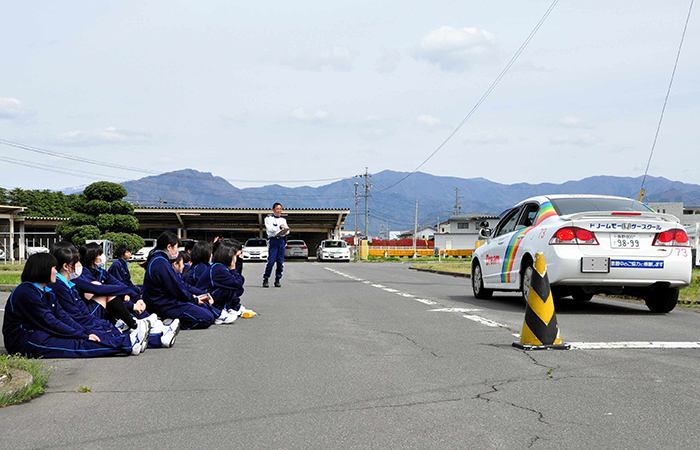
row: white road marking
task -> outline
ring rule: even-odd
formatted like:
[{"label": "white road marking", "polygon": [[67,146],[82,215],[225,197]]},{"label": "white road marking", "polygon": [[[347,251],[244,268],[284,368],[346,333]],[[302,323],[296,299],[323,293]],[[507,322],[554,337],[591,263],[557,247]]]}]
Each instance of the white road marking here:
[{"label": "white road marking", "polygon": [[700,342],[657,342],[632,341],[628,342],[578,342],[568,343],[572,349],[586,349],[590,350],[607,349],[700,349]]},{"label": "white road marking", "polygon": [[447,307],[449,308],[442,308],[429,310],[432,312],[455,312],[462,313],[473,312],[477,312],[482,311],[481,309],[461,308],[453,308]]},{"label": "white road marking", "polygon": [[404,297],[410,298],[414,298],[415,296],[411,294],[406,293],[402,293],[398,292],[397,294]]},{"label": "white road marking", "polygon": [[510,328],[506,325],[502,324],[499,323],[483,317],[475,315],[463,315],[463,317],[474,321],[490,327],[495,327]]},{"label": "white road marking", "polygon": [[383,290],[391,293],[395,293],[399,292],[398,290],[389,288],[384,288]]},{"label": "white road marking", "polygon": [[413,299],[419,302],[428,305],[437,305],[438,303],[434,301],[426,299],[417,298]]},{"label": "white road marking", "polygon": [[372,284],[372,287],[381,288],[385,288],[386,286],[379,284]]}]

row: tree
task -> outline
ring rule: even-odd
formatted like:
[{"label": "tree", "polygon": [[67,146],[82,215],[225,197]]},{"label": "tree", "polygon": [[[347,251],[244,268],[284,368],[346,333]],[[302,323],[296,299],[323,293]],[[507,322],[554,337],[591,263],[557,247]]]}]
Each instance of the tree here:
[{"label": "tree", "polygon": [[56,192],[48,190],[24,190],[19,188],[15,188],[9,191],[3,188],[0,192],[0,203],[8,203],[14,206],[18,206],[25,207],[24,216],[29,217],[69,217],[73,214],[72,203],[78,197],[74,194],[66,195],[61,192]]},{"label": "tree", "polygon": [[118,184],[103,181],[94,183],[86,187],[82,195],[76,197],[71,203],[75,211],[71,216],[71,221],[57,226],[57,233],[77,245],[83,245],[87,239],[106,239],[112,241],[115,247],[124,244],[128,245],[134,253],[144,246],[144,242],[142,238],[133,233],[138,230],[139,224],[134,214],[134,206],[122,200],[127,194],[126,189]]}]

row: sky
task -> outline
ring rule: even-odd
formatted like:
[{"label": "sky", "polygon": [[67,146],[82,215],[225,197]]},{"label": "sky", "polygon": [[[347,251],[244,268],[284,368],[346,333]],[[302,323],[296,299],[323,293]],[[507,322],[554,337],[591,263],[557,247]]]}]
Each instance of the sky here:
[{"label": "sky", "polygon": [[[117,182],[187,168],[214,173],[240,188],[272,184],[317,186],[365,172],[413,171],[431,155],[468,115],[552,5],[553,0],[367,1],[179,1],[61,2],[28,0],[4,5],[0,37],[0,188],[57,189],[106,180]],[[642,177],[646,168],[691,0],[560,1],[494,90],[465,124],[420,170],[437,176],[482,177],[500,183],[558,183],[599,175]],[[697,152],[700,132],[700,11],[693,11],[648,175],[700,184]]]}]

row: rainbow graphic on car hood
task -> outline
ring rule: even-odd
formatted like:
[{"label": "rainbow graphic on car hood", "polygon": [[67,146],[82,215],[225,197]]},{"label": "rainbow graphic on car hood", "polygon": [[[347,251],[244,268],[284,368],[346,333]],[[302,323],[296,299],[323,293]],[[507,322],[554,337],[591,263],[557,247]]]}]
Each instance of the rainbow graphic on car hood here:
[{"label": "rainbow graphic on car hood", "polygon": [[501,276],[501,283],[511,283],[511,272],[512,272],[516,254],[523,239],[526,234],[546,220],[552,217],[558,216],[551,202],[547,201],[541,205],[535,224],[520,230],[513,235],[510,240],[506,249]]}]

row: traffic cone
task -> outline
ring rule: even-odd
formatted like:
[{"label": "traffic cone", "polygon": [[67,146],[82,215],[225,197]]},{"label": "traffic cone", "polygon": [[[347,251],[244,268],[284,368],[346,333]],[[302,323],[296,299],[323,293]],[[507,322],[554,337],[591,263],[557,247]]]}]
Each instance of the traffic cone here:
[{"label": "traffic cone", "polygon": [[553,299],[546,270],[544,254],[540,252],[535,255],[534,269],[530,283],[524,323],[520,342],[513,342],[513,346],[526,350],[549,349],[569,349],[570,345],[562,343],[555,312]]}]

